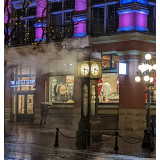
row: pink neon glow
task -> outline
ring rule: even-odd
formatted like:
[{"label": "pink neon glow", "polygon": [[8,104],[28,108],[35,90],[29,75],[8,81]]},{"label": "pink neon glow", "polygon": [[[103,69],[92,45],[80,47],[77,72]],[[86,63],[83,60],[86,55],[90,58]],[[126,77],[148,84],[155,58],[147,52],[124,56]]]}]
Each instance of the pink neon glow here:
[{"label": "pink neon glow", "polygon": [[44,11],[44,14],[43,11],[46,7],[47,3],[46,4],[47,0],[37,0],[37,5],[36,12],[36,16],[37,18],[42,17],[42,14],[43,12],[43,17],[46,17],[46,11]]},{"label": "pink neon glow", "polygon": [[87,0],[75,0],[75,11],[82,11],[87,9]]},{"label": "pink neon glow", "polygon": [[[43,32],[42,28],[36,28],[35,31],[35,39],[37,39],[42,38],[42,34]],[[45,35],[47,34],[45,34],[43,38],[47,36]],[[45,32],[46,33],[46,29]]]},{"label": "pink neon glow", "polygon": [[135,21],[136,19],[135,23],[137,23],[134,25],[141,27],[147,28],[147,15],[142,13],[137,13],[136,11],[135,16]]},{"label": "pink neon glow", "polygon": [[[5,24],[8,20],[8,15],[7,8],[6,8],[4,16],[4,22]],[[11,0],[8,0],[9,13],[13,13],[12,12],[12,4]],[[10,18],[9,23],[11,23],[11,19],[12,15],[10,14]],[[6,0],[4,0],[4,5],[5,7]]]},{"label": "pink neon glow", "polygon": [[76,24],[74,28],[74,33],[81,33],[86,32],[86,21],[81,21],[79,24],[79,21],[75,21],[74,24]]},{"label": "pink neon glow", "polygon": [[147,28],[147,15],[142,13],[134,12],[130,13],[119,14],[119,28],[124,27],[135,26]]},{"label": "pink neon glow", "polygon": [[131,13],[119,14],[119,28],[123,27],[134,26],[134,21],[135,15],[134,17],[134,12]]}]

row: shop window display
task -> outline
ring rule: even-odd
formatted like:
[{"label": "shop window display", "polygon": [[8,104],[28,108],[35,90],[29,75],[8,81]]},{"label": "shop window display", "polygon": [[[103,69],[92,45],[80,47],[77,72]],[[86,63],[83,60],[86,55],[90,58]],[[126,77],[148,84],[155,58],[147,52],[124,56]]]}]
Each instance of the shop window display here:
[{"label": "shop window display", "polygon": [[119,103],[119,79],[118,74],[114,73],[104,73],[106,74],[102,74],[102,78],[100,80],[99,78],[98,85],[98,95],[99,103]]},{"label": "shop window display", "polygon": [[72,75],[70,76],[54,76],[49,78],[49,83],[50,85],[49,89],[50,89],[49,93],[49,97],[50,103],[74,103],[73,99],[74,83],[74,76]]}]

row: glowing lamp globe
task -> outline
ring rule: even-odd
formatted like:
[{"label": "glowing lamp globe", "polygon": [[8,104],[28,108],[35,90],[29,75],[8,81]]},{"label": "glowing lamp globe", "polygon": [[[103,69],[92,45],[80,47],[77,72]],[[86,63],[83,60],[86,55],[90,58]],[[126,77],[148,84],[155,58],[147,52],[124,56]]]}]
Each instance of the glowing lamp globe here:
[{"label": "glowing lamp globe", "polygon": [[142,69],[142,65],[139,65],[138,68],[141,72]]},{"label": "glowing lamp globe", "polygon": [[146,82],[150,80],[149,76],[147,75],[145,76],[144,77],[144,81],[146,81]]},{"label": "glowing lamp globe", "polygon": [[153,68],[150,64],[148,67],[148,68],[150,72]]},{"label": "glowing lamp globe", "polygon": [[140,82],[141,80],[140,76],[136,76],[135,79],[136,82]]},{"label": "glowing lamp globe", "polygon": [[146,54],[145,57],[146,60],[150,60],[151,58],[151,54]]},{"label": "glowing lamp globe", "polygon": [[156,70],[156,64],[154,64],[152,68],[155,70]]},{"label": "glowing lamp globe", "polygon": [[154,82],[153,81],[153,77],[150,77],[150,83]]}]

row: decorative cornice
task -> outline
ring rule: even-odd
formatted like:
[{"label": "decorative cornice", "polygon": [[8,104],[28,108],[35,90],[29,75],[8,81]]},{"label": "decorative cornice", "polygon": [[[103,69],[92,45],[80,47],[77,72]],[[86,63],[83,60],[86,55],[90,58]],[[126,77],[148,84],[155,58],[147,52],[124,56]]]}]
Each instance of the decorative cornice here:
[{"label": "decorative cornice", "polygon": [[137,32],[133,32],[135,33],[121,33],[120,35],[120,33],[116,35],[107,36],[93,37],[90,38],[90,43],[93,44],[98,44],[109,43],[118,42],[127,41],[136,40],[146,42],[152,43],[156,43],[156,36],[152,35],[149,35]]}]

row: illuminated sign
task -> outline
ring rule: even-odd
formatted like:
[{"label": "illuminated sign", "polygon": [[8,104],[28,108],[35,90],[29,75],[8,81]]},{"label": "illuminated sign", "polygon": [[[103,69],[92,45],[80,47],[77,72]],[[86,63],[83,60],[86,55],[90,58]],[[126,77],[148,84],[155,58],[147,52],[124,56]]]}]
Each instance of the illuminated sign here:
[{"label": "illuminated sign", "polygon": [[119,63],[118,68],[118,74],[123,75],[127,75],[127,63]]},{"label": "illuminated sign", "polygon": [[31,79],[33,80],[20,80],[14,81],[10,81],[10,86],[13,87],[27,86],[34,86],[36,81],[34,80],[36,79]]},{"label": "illuminated sign", "polygon": [[147,0],[120,0],[120,4],[123,5],[132,3],[136,2],[140,4],[147,5]]}]

